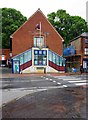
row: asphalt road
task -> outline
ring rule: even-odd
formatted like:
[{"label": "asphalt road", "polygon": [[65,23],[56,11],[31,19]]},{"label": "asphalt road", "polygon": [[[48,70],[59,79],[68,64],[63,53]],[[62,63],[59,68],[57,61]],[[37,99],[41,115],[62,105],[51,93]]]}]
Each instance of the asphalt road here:
[{"label": "asphalt road", "polygon": [[86,101],[85,96],[86,98],[86,93],[85,89],[79,88],[81,87],[77,87],[75,88],[71,88],[55,89],[47,90],[39,92],[35,92],[35,93],[27,95],[17,100],[15,100],[9,103],[4,106],[3,105],[2,112],[2,117],[5,118],[68,118],[68,120],[74,118],[80,118],[80,119],[83,118],[88,118],[88,114],[86,110]]},{"label": "asphalt road", "polygon": [[49,75],[45,75],[43,76],[31,76],[11,78],[4,78],[0,80],[0,81],[2,84],[0,87],[2,91],[2,101],[3,105],[2,110],[2,117],[5,118],[81,118],[88,118],[87,114],[87,107],[86,98],[88,97],[86,93],[87,93],[88,89],[86,88],[81,87],[84,86],[87,84],[87,80],[88,76],[86,75],[82,75],[62,76],[57,76]]},{"label": "asphalt road", "polygon": [[0,88],[4,90],[5,89],[9,90],[14,89],[21,89],[19,90],[23,89],[21,90],[25,89],[23,90],[27,89],[26,90],[30,89],[28,90],[33,89],[40,89],[38,88],[43,89],[43,88],[46,89],[57,88],[72,87],[79,86],[88,85],[88,76],[86,75],[77,75],[71,76],[73,75],[69,76],[58,76],[48,75],[45,75],[41,76],[32,76],[24,77],[8,78],[4,78],[0,79],[1,84],[2,83],[0,87]]},{"label": "asphalt road", "polygon": [[5,74],[13,73],[12,72],[12,68],[4,67],[0,67],[0,73]]}]

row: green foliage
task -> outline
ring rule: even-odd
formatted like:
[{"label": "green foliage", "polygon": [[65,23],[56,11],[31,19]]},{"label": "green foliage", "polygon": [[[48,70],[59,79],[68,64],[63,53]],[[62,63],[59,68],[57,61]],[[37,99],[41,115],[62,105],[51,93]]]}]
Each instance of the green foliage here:
[{"label": "green foliage", "polygon": [[0,49],[2,46],[2,34],[1,36],[2,32],[2,18],[1,20],[2,12],[0,8]]},{"label": "green foliage", "polygon": [[23,16],[20,12],[21,11],[14,10],[16,9],[8,8],[2,8],[1,10],[0,8],[0,12],[2,9],[2,14],[0,21],[0,26],[1,24],[1,20],[2,18],[2,34],[0,35],[2,38],[2,48],[10,48],[10,38],[11,34],[12,34],[24,23],[27,19],[27,18]]},{"label": "green foliage", "polygon": [[[56,12],[53,12],[49,14],[48,15],[48,19],[51,23],[56,29],[64,39],[65,40],[65,44],[68,44],[69,42],[69,41],[78,36],[84,32],[88,32],[88,26],[86,21],[82,18],[78,16],[71,16],[67,13],[66,12],[65,10],[59,10],[55,13]],[[2,44],[2,48],[10,48],[10,38],[11,34],[12,34],[28,19],[20,13],[21,12],[11,8],[3,8],[1,9],[0,10],[0,28],[3,28],[1,29],[0,30],[0,49],[1,47],[1,42]],[[2,38],[2,42],[1,40]]]},{"label": "green foliage", "polygon": [[65,10],[59,10],[55,13],[56,12],[53,12],[47,15],[48,17],[48,19],[51,23],[56,29],[58,31],[65,41],[65,44],[68,44],[70,40],[71,40],[78,36],[84,32],[88,32],[88,26],[86,21],[82,18],[78,16],[71,16],[67,13],[66,12]]}]

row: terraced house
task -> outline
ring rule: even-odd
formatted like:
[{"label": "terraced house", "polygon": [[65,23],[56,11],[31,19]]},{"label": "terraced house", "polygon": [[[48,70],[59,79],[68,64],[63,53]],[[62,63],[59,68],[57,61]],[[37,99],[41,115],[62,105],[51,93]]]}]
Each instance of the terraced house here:
[{"label": "terraced house", "polygon": [[21,27],[10,36],[11,38],[12,49],[11,47],[12,55],[12,72],[15,73],[21,73],[19,72],[26,73],[47,73],[58,72],[56,73],[64,72],[65,70],[65,60],[62,56],[63,52],[63,42],[64,40],[47,19],[40,9],[38,9]]}]

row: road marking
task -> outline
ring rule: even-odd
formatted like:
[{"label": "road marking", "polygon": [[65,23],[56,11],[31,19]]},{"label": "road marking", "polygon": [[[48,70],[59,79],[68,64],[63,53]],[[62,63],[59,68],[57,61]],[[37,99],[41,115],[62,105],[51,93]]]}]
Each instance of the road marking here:
[{"label": "road marking", "polygon": [[68,81],[69,83],[73,83],[80,82],[81,83],[82,82],[86,82],[86,80],[80,80],[78,81]]},{"label": "road marking", "polygon": [[54,88],[63,88],[63,86],[49,86],[45,87],[31,87],[31,89],[27,88],[20,88],[12,89],[8,89],[4,90],[3,88],[2,92],[6,91],[4,92],[11,92],[9,91],[14,92],[18,91],[16,92],[22,91],[26,91],[35,92],[33,91],[37,92],[36,91],[46,90]]},{"label": "road marking", "polygon": [[28,88],[14,88],[2,89],[2,91],[8,91],[6,92],[13,91],[22,91],[26,90],[30,90],[34,91],[33,90],[38,88],[36,87],[30,87],[30,89]]},{"label": "road marking", "polygon": [[62,83],[57,82],[57,84],[61,85],[60,84]]},{"label": "road marking", "polygon": [[81,78],[63,78],[63,80],[75,80],[76,81],[77,80],[81,80]]},{"label": "road marking", "polygon": [[67,87],[67,85],[63,85],[63,87]]},{"label": "road marking", "polygon": [[52,81],[55,82],[57,81]]},{"label": "road marking", "polygon": [[87,85],[88,83],[77,83],[74,85]]}]

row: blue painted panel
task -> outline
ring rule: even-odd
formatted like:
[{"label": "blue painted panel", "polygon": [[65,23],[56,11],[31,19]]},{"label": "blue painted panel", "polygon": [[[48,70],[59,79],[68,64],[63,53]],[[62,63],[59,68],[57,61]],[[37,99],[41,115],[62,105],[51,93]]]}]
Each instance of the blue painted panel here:
[{"label": "blue painted panel", "polygon": [[12,60],[12,73],[20,73],[20,64],[19,60]]}]

